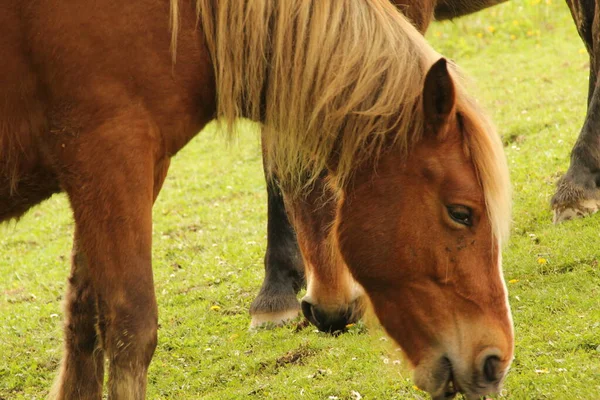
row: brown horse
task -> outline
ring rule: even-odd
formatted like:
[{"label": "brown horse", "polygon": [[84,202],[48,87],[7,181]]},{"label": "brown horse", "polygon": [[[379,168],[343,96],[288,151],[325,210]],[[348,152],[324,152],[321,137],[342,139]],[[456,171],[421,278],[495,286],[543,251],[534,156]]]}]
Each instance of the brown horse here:
[{"label": "brown horse", "polygon": [[[302,286],[306,285],[307,291],[301,302],[301,308],[305,317],[322,331],[335,331],[345,329],[346,325],[354,322],[362,316],[364,308],[364,291],[351,276],[340,257],[327,251],[326,241],[331,240],[333,233],[331,229],[335,215],[335,203],[325,181],[319,181],[307,196],[300,198],[281,192],[276,177],[267,173],[268,213],[267,249],[265,257],[265,278],[259,294],[251,305],[250,312],[252,316],[251,327],[261,326],[267,323],[279,325],[297,316],[300,308],[296,297]],[[418,30],[424,33],[433,19],[449,19],[472,13],[506,0],[395,0],[391,2],[408,17]]]},{"label": "brown horse", "polygon": [[499,139],[484,115],[469,98],[453,70],[388,1],[297,2],[218,0],[179,1],[171,0],[34,2],[30,0],[7,0],[0,7],[0,51],[5,57],[0,67],[0,82],[6,101],[0,104],[0,220],[15,218],[40,201],[61,190],[67,193],[74,213],[75,233],[71,275],[66,301],[65,351],[53,396],[62,399],[101,399],[105,358],[109,363],[108,394],[112,399],[140,399],[145,396],[147,372],[157,341],[157,313],[151,265],[151,208],[166,175],[170,159],[212,118],[219,117],[229,125],[243,115],[263,123],[268,170],[277,172],[286,191],[295,198],[326,169],[335,199],[335,224],[327,252],[342,259],[370,297],[381,322],[414,363],[416,383],[440,400],[462,391],[470,398],[496,391],[514,356],[512,324],[501,270],[500,249],[510,218],[510,196],[507,168]]}]

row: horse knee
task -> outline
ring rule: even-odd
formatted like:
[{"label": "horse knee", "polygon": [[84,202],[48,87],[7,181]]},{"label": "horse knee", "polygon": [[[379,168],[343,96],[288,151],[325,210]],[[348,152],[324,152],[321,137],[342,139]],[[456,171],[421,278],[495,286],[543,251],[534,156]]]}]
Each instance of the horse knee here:
[{"label": "horse knee", "polygon": [[157,324],[156,319],[151,317],[141,318],[137,316],[134,321],[129,315],[123,318],[119,318],[113,322],[112,328],[107,330],[105,341],[105,348],[108,353],[108,357],[111,364],[118,367],[123,366],[139,366],[146,367],[149,365],[157,345]]},{"label": "horse knee", "polygon": [[156,318],[152,318],[152,320],[147,321],[144,328],[140,335],[139,349],[142,360],[146,365],[149,365],[154,353],[157,346],[157,341],[158,322]]},{"label": "horse knee", "polygon": [[158,324],[156,306],[154,302],[150,304],[142,302],[134,306],[120,307],[112,312],[112,316],[107,318],[105,313],[102,323],[104,330],[105,349],[108,353],[109,361],[116,366],[137,365],[147,367],[151,360],[157,345],[157,334]]},{"label": "horse knee", "polygon": [[122,400],[141,400],[145,398],[147,379],[147,371],[157,344],[157,319],[145,312],[143,317],[137,315],[133,319],[131,314],[120,315],[113,323],[112,327],[107,330],[106,337],[107,341],[106,346],[109,364],[109,373],[108,386],[109,398]]}]

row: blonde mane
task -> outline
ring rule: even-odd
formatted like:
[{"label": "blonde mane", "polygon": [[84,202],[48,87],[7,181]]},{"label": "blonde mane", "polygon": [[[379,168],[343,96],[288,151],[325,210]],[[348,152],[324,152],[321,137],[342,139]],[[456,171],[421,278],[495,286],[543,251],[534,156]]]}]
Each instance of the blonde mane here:
[{"label": "blonde mane", "polygon": [[[198,18],[214,65],[217,91],[217,117],[231,128],[236,118],[245,117],[263,123],[263,140],[269,168],[277,173],[288,189],[298,192],[317,178],[321,171],[333,163],[335,173],[332,179],[336,187],[342,187],[356,166],[377,156],[391,137],[402,151],[408,152],[411,144],[420,138],[424,121],[421,99],[424,77],[429,67],[440,57],[411,24],[388,0],[283,1],[279,0],[196,0]],[[494,130],[483,115],[474,108],[459,84],[457,95],[459,109],[472,121],[469,144],[474,163],[482,183],[492,223],[498,238],[503,238],[508,230],[510,211],[510,197],[507,171],[501,144]],[[175,56],[178,15],[177,0],[171,0],[171,24],[174,39],[172,49]]]},{"label": "blonde mane", "polygon": [[457,95],[458,102],[457,109],[463,118],[464,133],[470,155],[484,193],[488,215],[495,235],[501,245],[507,241],[510,231],[512,208],[512,193],[508,167],[501,139],[491,121],[487,116],[471,98],[466,95],[460,79],[454,79],[458,87]]}]

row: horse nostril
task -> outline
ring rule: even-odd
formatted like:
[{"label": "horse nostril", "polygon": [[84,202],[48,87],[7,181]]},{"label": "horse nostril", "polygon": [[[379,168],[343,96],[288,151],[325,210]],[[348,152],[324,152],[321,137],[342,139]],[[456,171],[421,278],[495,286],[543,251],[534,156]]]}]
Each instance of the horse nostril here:
[{"label": "horse nostril", "polygon": [[304,301],[301,301],[301,307],[303,314],[308,321],[314,325],[318,327],[319,327],[319,321],[314,311],[314,306],[310,303],[306,301],[302,300]]},{"label": "horse nostril", "polygon": [[499,380],[501,373],[500,369],[501,363],[499,357],[495,356],[488,356],[485,360],[483,367],[483,374],[486,380],[491,383]]}]

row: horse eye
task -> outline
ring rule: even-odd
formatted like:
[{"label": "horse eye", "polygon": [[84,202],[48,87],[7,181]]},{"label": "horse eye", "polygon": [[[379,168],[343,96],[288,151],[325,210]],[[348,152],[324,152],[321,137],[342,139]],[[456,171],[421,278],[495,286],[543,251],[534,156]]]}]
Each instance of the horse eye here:
[{"label": "horse eye", "polygon": [[468,207],[460,205],[452,205],[447,207],[448,213],[451,219],[458,223],[469,227],[472,226],[472,210]]}]

